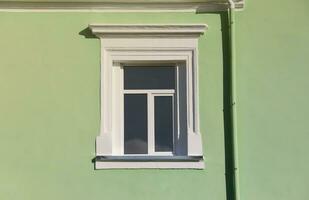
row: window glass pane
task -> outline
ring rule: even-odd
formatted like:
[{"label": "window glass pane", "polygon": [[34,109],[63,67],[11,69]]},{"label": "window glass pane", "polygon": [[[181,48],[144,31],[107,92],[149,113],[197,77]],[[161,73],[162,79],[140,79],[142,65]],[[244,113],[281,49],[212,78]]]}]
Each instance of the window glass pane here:
[{"label": "window glass pane", "polygon": [[155,96],[155,151],[158,152],[169,152],[173,151],[173,125],[174,127],[173,120],[173,100],[172,96]]},{"label": "window glass pane", "polygon": [[175,67],[133,67],[129,66],[131,67],[124,67],[124,89],[175,89]]},{"label": "window glass pane", "polygon": [[125,94],[124,97],[124,154],[147,154],[148,152],[147,124],[147,94]]}]

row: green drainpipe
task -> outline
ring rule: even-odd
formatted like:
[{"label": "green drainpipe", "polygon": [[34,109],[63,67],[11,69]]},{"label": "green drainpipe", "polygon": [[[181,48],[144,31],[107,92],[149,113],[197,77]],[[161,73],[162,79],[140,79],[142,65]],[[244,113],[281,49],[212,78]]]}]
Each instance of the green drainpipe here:
[{"label": "green drainpipe", "polygon": [[230,45],[229,43],[230,51],[230,84],[231,94],[230,99],[232,127],[232,131],[233,157],[234,158],[233,163],[233,172],[234,194],[234,199],[236,200],[240,200],[239,183],[239,173],[238,158],[237,125],[237,113],[236,88],[236,62],[235,41],[235,5],[233,1],[234,0],[229,0],[229,4],[230,6],[228,10],[229,28],[229,39]]}]

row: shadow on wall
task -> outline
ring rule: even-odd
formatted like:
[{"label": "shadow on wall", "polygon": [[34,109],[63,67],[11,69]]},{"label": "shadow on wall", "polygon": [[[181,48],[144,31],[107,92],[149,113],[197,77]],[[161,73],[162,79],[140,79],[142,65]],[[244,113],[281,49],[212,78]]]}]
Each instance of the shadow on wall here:
[{"label": "shadow on wall", "polygon": [[[235,166],[234,159],[233,131],[233,121],[231,109],[231,96],[232,92],[231,83],[231,64],[230,57],[231,59],[230,49],[229,20],[229,16],[227,11],[223,11],[219,12],[206,13],[211,14],[220,15],[221,25],[222,48],[223,60],[223,106],[224,128],[224,135],[225,157],[225,168],[226,190],[226,200],[236,200],[235,183],[234,176],[235,172],[234,170]],[[197,14],[203,14],[198,12]]]},{"label": "shadow on wall", "polygon": [[90,39],[97,38],[91,31],[89,27],[86,28],[79,32],[79,35],[81,35],[85,37],[86,38]]}]

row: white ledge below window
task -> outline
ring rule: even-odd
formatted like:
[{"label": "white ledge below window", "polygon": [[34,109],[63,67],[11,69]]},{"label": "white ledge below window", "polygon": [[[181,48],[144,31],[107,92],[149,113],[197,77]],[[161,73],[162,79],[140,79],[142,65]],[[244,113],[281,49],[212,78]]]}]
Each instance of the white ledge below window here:
[{"label": "white ledge below window", "polygon": [[[92,31],[101,41],[101,125],[100,135],[96,138],[96,154],[95,165],[96,169],[125,168],[177,168],[200,169],[204,168],[202,141],[199,125],[198,90],[198,38],[207,30],[207,25],[201,24],[145,25],[116,25],[92,24],[88,26]],[[172,65],[179,69],[179,93],[177,97],[182,99],[178,106],[182,109],[177,111],[179,119],[173,155],[166,156],[154,155],[150,154],[133,156],[133,155],[124,154],[123,95],[123,67],[127,65],[145,64],[151,66]]]},{"label": "white ledge below window", "polygon": [[204,169],[204,163],[203,156],[96,156],[95,163],[96,161],[96,168],[102,169],[107,168],[107,169],[112,168],[165,168],[169,169],[173,168],[177,169],[181,168],[194,169]]}]

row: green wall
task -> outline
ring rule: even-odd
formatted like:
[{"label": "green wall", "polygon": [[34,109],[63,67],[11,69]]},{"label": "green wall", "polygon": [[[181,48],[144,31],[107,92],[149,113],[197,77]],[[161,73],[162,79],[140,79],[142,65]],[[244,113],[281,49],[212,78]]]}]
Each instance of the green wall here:
[{"label": "green wall", "polygon": [[293,200],[309,200],[309,171],[309,131],[308,127],[309,111],[309,82],[308,78],[309,70],[309,39],[308,35],[309,29],[309,1],[305,0],[290,1],[286,0],[274,0],[270,1],[248,0],[244,11],[237,13],[236,24],[238,83],[238,116],[240,165],[240,187],[242,200]]},{"label": "green wall", "polygon": [[[225,200],[224,138],[222,104],[222,52],[220,18],[219,14],[169,13],[122,13],[118,14],[108,13],[9,13],[1,12],[0,17],[1,30],[0,45],[1,50],[0,69],[0,90],[1,94],[0,107],[0,131],[1,135],[0,146],[0,200],[35,200],[40,199],[49,200],[121,199],[148,200],[166,199],[185,200],[190,199],[201,200],[207,199]],[[99,92],[100,46],[99,39],[83,37],[89,23],[207,23],[210,29],[200,40],[200,92],[202,130],[206,161],[206,170],[95,170],[91,161],[95,155],[95,138],[99,133]]]},{"label": "green wall", "polygon": [[[223,51],[226,46],[226,38],[222,38],[221,18],[219,14],[169,13],[86,13],[71,12],[62,13],[0,12],[0,111],[0,199],[9,200],[25,200],[110,199],[155,200],[159,199],[178,200],[186,199],[205,200],[226,200],[224,126],[223,119],[224,67],[227,63]],[[84,37],[88,23],[208,23],[209,29],[199,42],[201,125],[206,163],[206,170],[95,170],[91,161],[95,155],[95,138],[99,133],[99,89],[100,45],[98,39]],[[307,170],[309,166],[308,146],[309,134],[307,126],[309,111],[308,79],[309,13],[309,3],[305,0],[290,1],[285,0],[259,1],[247,0],[245,11],[237,12],[236,21],[237,75],[239,161],[240,165],[240,192],[242,200],[309,200],[309,174]]]}]

